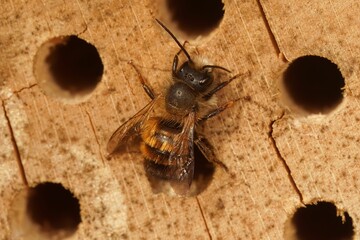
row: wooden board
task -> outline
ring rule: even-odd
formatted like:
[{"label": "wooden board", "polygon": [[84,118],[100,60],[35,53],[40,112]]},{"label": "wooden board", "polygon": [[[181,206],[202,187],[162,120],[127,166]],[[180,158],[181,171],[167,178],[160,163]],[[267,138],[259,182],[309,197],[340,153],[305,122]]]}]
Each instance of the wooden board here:
[{"label": "wooden board", "polygon": [[[360,88],[358,84],[359,64],[359,4],[355,1],[311,1],[304,4],[299,1],[225,1],[225,14],[221,23],[210,36],[191,41],[187,47],[191,53],[196,53],[243,76],[219,93],[219,103],[241,96],[251,96],[251,101],[239,101],[230,109],[205,124],[204,131],[215,148],[219,159],[229,167],[229,174],[217,167],[212,181],[201,195],[185,198],[153,193],[145,175],[140,154],[136,152],[127,152],[110,160],[106,159],[106,143],[115,129],[144,106],[149,101],[128,61],[132,60],[158,93],[171,79],[171,69],[173,57],[179,49],[166,32],[157,25],[154,18],[168,19],[160,1],[125,1],[112,1],[73,2],[33,1],[23,2],[9,1],[3,2],[0,12],[0,94],[2,105],[0,112],[0,130],[3,134],[0,151],[0,188],[3,210],[0,216],[0,239],[28,239],[35,238],[18,218],[19,210],[13,202],[28,188],[22,181],[14,148],[18,148],[29,186],[33,187],[42,182],[60,183],[79,199],[82,222],[70,239],[284,239],[288,221],[298,207],[316,200],[332,201],[341,210],[347,211],[353,219],[355,239],[360,239],[359,148],[359,132],[357,124],[360,117],[358,99]],[[83,101],[64,101],[46,94],[34,75],[34,58],[42,44],[53,37],[76,35],[95,46],[104,64],[104,74],[96,89]],[[304,116],[293,111],[283,102],[278,85],[282,71],[288,66],[278,55],[280,51],[290,61],[300,56],[310,54],[326,57],[338,65],[346,81],[343,101],[339,108],[325,116]],[[291,181],[286,166],[290,169],[296,188]],[[17,144],[12,144],[12,134]]]}]

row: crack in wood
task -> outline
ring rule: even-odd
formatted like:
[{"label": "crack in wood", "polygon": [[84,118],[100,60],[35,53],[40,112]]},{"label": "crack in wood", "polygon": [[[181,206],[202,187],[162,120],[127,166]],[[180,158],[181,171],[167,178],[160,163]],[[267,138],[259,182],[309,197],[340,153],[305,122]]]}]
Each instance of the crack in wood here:
[{"label": "crack in wood", "polygon": [[28,90],[38,85],[36,84],[38,83],[35,83],[28,86],[24,87],[23,87],[18,90],[16,90],[15,89],[14,94],[18,94],[25,90]]},{"label": "crack in wood", "polygon": [[89,112],[86,110],[84,110],[86,114],[88,117],[90,124],[92,130],[97,144],[98,146],[98,150],[102,160],[102,163],[105,164],[105,162],[101,149],[101,145],[95,130],[95,126],[94,125],[91,117]]},{"label": "crack in wood", "polygon": [[9,116],[8,117],[7,111],[5,105],[5,101],[3,100],[1,100],[5,118],[10,132],[11,141],[13,146],[14,151],[16,160],[18,165],[21,177],[23,184],[27,187],[29,187],[25,171],[24,165],[23,165],[20,153],[16,140]]},{"label": "crack in wood", "polygon": [[280,120],[284,117],[285,113],[283,112],[281,116],[276,119],[271,121],[269,125],[270,131],[269,129],[268,135],[275,150],[276,154],[281,161],[288,175],[291,184],[299,197],[300,202],[305,205],[303,201],[303,196],[294,179],[290,168],[287,163],[285,159],[282,155],[276,143],[275,139],[273,135],[273,127],[276,122]]},{"label": "crack in wood", "polygon": [[280,59],[284,62],[289,62],[285,55],[284,54],[281,50],[277,41],[275,37],[274,33],[271,28],[269,22],[267,18],[263,7],[260,1],[261,0],[256,0],[257,3],[263,20],[268,33],[273,46],[274,46],[276,54],[277,54]]},{"label": "crack in wood", "polygon": [[4,105],[4,101],[10,100],[9,99],[15,94],[17,95],[21,93],[22,91],[31,89],[39,84],[36,83],[34,84],[32,84],[28,86],[20,88],[19,90],[14,90],[11,95],[11,96],[8,97],[3,99],[1,98],[0,98]]},{"label": "crack in wood", "polygon": [[196,199],[196,200],[200,210],[200,212],[202,216],[207,232],[210,240],[212,240],[213,239],[208,226],[204,213],[199,200],[197,196]]}]

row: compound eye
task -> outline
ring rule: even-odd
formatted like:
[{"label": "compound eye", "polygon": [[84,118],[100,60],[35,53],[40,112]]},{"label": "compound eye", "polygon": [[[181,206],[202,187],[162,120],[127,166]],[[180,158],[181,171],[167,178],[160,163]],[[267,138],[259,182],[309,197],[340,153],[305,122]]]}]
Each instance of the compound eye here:
[{"label": "compound eye", "polygon": [[194,86],[197,91],[201,92],[205,91],[208,87],[209,86],[211,85],[212,81],[212,77],[210,75],[206,74],[205,74],[194,83]]},{"label": "compound eye", "polygon": [[204,76],[206,77],[200,80],[199,81],[199,85],[203,86],[208,82],[210,81],[210,77],[208,76]]}]

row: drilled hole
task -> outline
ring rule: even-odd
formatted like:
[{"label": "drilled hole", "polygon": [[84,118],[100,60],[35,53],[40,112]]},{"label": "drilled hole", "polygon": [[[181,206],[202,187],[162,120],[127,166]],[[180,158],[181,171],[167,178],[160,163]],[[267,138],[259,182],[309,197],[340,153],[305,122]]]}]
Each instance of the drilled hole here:
[{"label": "drilled hole", "polygon": [[27,201],[26,210],[29,217],[34,223],[40,226],[41,231],[50,234],[57,235],[58,232],[67,233],[64,235],[68,236],[74,233],[81,221],[79,200],[73,196],[73,195],[70,191],[64,188],[61,184],[47,182],[36,185],[38,186],[30,189]]},{"label": "drilled hole", "polygon": [[65,37],[63,43],[55,46],[45,61],[49,64],[50,70],[57,84],[62,88],[72,93],[76,93],[88,89],[93,89],[99,81],[103,72],[103,66],[97,50],[94,46],[75,36]]},{"label": "drilled hole", "polygon": [[36,56],[34,64],[34,72],[38,81],[48,94],[56,97],[74,99],[77,97],[83,97],[92,92],[100,81],[103,73],[103,65],[100,57],[95,47],[89,43],[73,35],[69,36],[54,38],[48,41],[41,46]]},{"label": "drilled hole", "polygon": [[316,204],[308,204],[304,207],[299,208],[294,215],[292,219],[292,223],[295,228],[296,233],[296,237],[293,239],[300,240],[349,240],[353,239],[354,232],[351,218],[347,212],[345,212],[340,215],[336,207],[333,203],[327,202],[319,202]]},{"label": "drilled hole", "polygon": [[206,35],[218,26],[224,15],[224,5],[221,0],[167,0],[167,7],[170,13],[172,21],[176,22],[180,30],[191,36]]},{"label": "drilled hole", "polygon": [[191,188],[190,194],[193,195],[197,195],[204,191],[212,181],[214,173],[215,173],[215,165],[211,162],[209,162],[201,152],[195,144],[194,147],[194,155],[195,163],[194,176]]},{"label": "drilled hole", "polygon": [[330,111],[340,103],[342,102],[343,96],[344,79],[336,64],[325,58],[317,56],[304,56],[298,58],[291,63],[284,73],[284,85],[289,97],[291,98],[294,103],[309,113],[326,113]]}]

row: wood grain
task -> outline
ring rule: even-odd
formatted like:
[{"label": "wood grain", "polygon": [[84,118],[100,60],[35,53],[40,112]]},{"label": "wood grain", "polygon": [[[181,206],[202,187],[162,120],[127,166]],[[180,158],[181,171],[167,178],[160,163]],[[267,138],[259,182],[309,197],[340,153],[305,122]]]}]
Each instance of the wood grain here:
[{"label": "wood grain", "polygon": [[[4,137],[0,141],[0,202],[4,209],[0,215],[0,239],[32,239],[14,218],[13,202],[26,187],[21,178],[11,138],[11,125],[30,188],[44,181],[60,183],[80,200],[82,221],[77,231],[69,239],[283,239],[287,221],[298,207],[316,200],[332,201],[341,210],[347,211],[353,219],[355,239],[360,239],[359,148],[360,135],[357,125],[360,118],[358,99],[360,89],[358,76],[359,72],[359,4],[355,1],[334,1],[328,0],[303,2],[273,0],[225,1],[225,15],[220,25],[210,36],[191,41],[188,48],[191,53],[196,53],[236,73],[250,73],[219,93],[218,103],[241,96],[250,96],[251,100],[238,102],[235,106],[205,124],[204,132],[214,146],[219,158],[231,169],[228,174],[218,167],[207,189],[196,197],[183,198],[153,193],[143,170],[142,157],[136,152],[128,152],[108,161],[106,157],[106,143],[115,129],[144,106],[149,101],[128,61],[132,60],[158,93],[170,81],[172,59],[178,48],[169,36],[154,21],[155,16],[166,20],[160,1],[75,1],[70,3],[32,0],[27,2],[3,1],[0,14],[0,95],[3,108],[0,108],[0,130]],[[45,95],[33,73],[34,56],[41,45],[50,38],[76,34],[96,47],[104,65],[104,74],[101,81],[85,102],[69,104]],[[346,81],[343,103],[329,115],[305,116],[292,111],[282,99],[278,85],[282,71],[288,66],[278,56],[280,50],[289,61],[303,55],[312,54],[326,57],[338,65]],[[286,167],[290,169],[296,187],[292,183]]]}]

